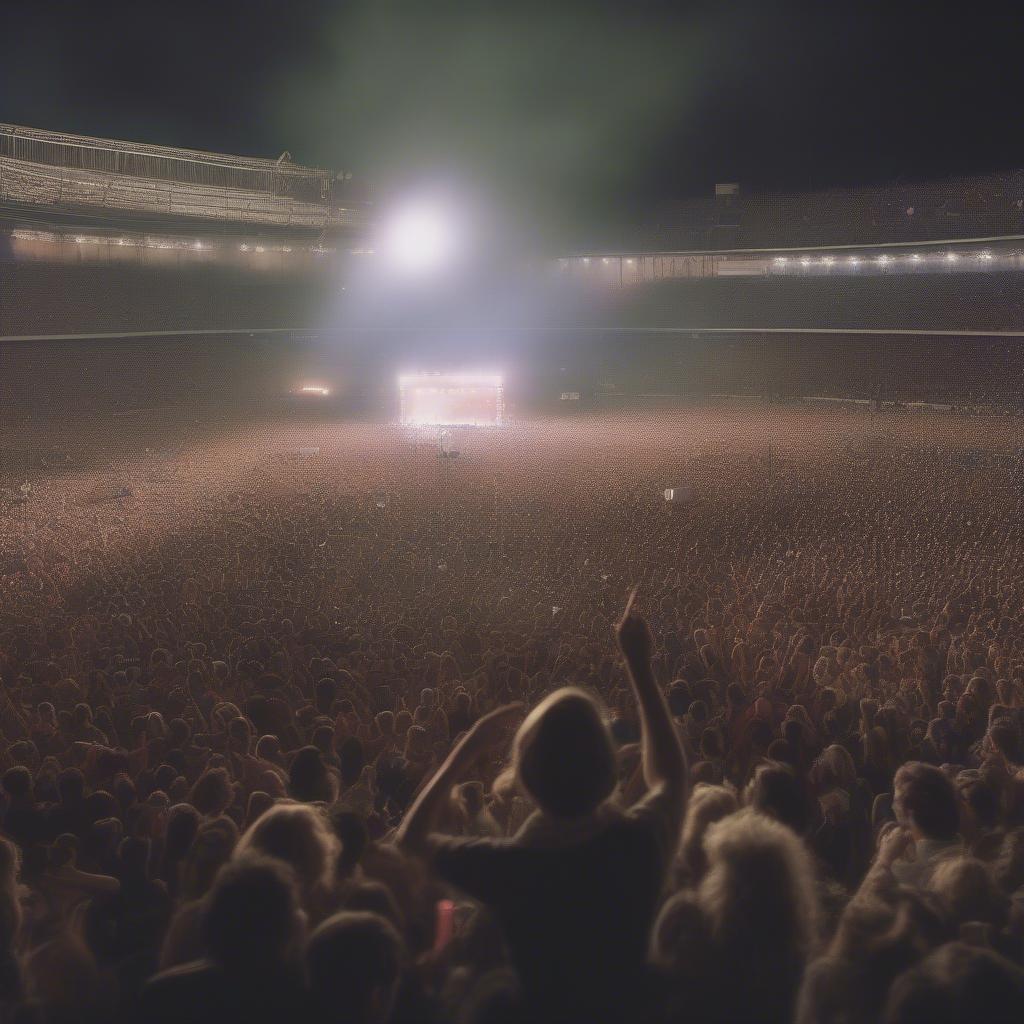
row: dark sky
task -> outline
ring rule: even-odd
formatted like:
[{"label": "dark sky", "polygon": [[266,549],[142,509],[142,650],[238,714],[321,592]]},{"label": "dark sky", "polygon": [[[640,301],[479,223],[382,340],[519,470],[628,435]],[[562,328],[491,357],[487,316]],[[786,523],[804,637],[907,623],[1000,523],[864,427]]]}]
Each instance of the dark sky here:
[{"label": "dark sky", "polygon": [[737,180],[756,190],[915,180],[1024,166],[1024,33],[1019,13],[965,0],[955,5],[845,2],[663,3],[560,0],[449,3],[444,0],[221,0],[160,2],[0,0],[0,120],[68,131],[272,156],[287,148],[297,161],[347,168],[389,183],[431,172],[461,175],[509,193],[594,203],[706,194],[714,182]]}]

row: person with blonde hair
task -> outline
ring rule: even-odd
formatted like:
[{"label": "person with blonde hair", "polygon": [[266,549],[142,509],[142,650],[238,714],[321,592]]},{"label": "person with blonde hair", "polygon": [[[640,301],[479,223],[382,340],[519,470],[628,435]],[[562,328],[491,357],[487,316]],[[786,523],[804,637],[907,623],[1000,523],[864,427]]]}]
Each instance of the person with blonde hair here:
[{"label": "person with blonde hair", "polygon": [[699,783],[694,786],[684,819],[676,865],[677,881],[681,884],[695,885],[699,883],[707,869],[707,859],[704,847],[704,840],[708,829],[716,822],[735,812],[739,806],[737,795],[731,787]]},{"label": "person with blonde hair", "polygon": [[708,867],[697,889],[680,892],[666,903],[654,928],[653,958],[683,993],[681,1006],[687,1003],[686,991],[699,992],[691,1006],[698,1020],[697,1003],[708,1020],[722,1021],[790,1022],[804,969],[818,942],[819,913],[811,858],[801,841],[789,828],[748,808],[712,824],[704,841]]}]

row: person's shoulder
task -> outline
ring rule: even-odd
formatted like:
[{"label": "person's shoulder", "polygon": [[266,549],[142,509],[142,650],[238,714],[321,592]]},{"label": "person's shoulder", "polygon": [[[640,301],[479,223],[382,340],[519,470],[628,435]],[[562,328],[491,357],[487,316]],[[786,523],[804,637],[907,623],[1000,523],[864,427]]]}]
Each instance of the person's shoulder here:
[{"label": "person's shoulder", "polygon": [[671,787],[662,782],[647,791],[635,804],[620,812],[620,816],[624,821],[635,824],[647,824],[667,816],[674,818],[680,809],[677,805],[678,797],[673,791]]},{"label": "person's shoulder", "polygon": [[217,987],[223,981],[223,972],[214,962],[207,959],[200,959],[171,967],[161,971],[151,977],[146,983],[143,991],[144,997],[150,1000],[160,998],[173,998],[188,993],[198,996]]},{"label": "person's shoulder", "polygon": [[161,971],[151,977],[146,985],[171,983],[179,979],[196,979],[217,977],[222,973],[221,969],[213,960],[201,958],[171,967]]}]

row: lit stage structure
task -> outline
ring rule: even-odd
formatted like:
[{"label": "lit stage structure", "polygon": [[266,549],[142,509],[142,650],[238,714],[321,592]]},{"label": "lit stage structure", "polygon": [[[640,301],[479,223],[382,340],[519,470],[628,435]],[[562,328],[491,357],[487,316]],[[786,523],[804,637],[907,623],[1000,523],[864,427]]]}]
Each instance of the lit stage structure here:
[{"label": "lit stage structure", "polygon": [[[503,382],[501,375],[492,372],[460,373],[419,372],[399,375],[400,421],[417,439],[436,432],[437,491],[433,506],[433,532],[438,551],[438,571],[443,572],[448,570],[447,547],[453,527],[452,516],[451,481],[454,465],[460,454],[459,448],[453,447],[458,428],[500,427],[504,419]],[[495,496],[495,521],[499,521],[497,490]],[[496,553],[500,548],[500,540],[492,548]]]},{"label": "lit stage structure", "polygon": [[474,426],[500,426],[503,421],[503,383],[500,375],[492,373],[416,373],[399,376],[401,423],[406,426],[417,427]]}]

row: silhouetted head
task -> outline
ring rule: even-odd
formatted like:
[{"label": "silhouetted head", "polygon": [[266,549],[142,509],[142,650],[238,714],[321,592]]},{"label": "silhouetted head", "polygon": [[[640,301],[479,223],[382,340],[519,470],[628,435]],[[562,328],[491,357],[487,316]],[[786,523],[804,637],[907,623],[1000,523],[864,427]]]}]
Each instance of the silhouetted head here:
[{"label": "silhouetted head", "polygon": [[294,875],[288,866],[276,859],[250,854],[225,865],[220,871],[208,896],[202,922],[203,937],[212,958],[230,971],[249,974],[275,967],[283,962],[286,952],[297,936],[300,923]]},{"label": "silhouetted head", "polygon": [[519,729],[514,745],[514,757],[518,781],[544,812],[559,818],[578,818],[591,812],[610,796],[617,782],[616,761],[612,738],[596,701],[581,689],[563,688],[550,695],[533,710]]},{"label": "silhouetted head", "polygon": [[312,1001],[317,1019],[338,1021],[347,1024],[381,1024],[389,1018],[395,997],[403,955],[402,942],[396,930],[378,914],[364,912],[342,912],[327,919],[309,936],[305,957]]}]

